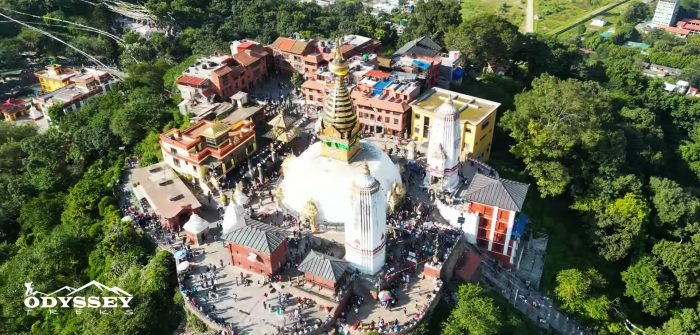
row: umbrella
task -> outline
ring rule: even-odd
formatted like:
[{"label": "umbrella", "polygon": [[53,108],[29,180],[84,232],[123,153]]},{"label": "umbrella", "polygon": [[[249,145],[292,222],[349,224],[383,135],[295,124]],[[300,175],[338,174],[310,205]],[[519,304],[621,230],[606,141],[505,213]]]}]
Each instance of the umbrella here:
[{"label": "umbrella", "polygon": [[186,261],[183,262],[177,265],[177,271],[180,272],[186,271],[190,266],[190,263]]},{"label": "umbrella", "polygon": [[124,216],[121,220],[122,222],[126,222],[134,220],[129,216],[127,215],[128,216]]},{"label": "umbrella", "polygon": [[392,297],[391,296],[390,292],[386,291],[380,291],[378,297],[380,301],[385,302],[391,300]]},{"label": "umbrella", "polygon": [[174,253],[174,257],[179,260],[187,258],[186,257],[186,251],[184,250],[179,250]]}]

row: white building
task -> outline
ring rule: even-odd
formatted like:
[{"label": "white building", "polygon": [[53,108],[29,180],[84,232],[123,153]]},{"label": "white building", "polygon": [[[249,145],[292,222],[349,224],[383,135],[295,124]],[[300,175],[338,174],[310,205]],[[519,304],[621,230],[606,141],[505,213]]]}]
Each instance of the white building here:
[{"label": "white building", "polygon": [[461,141],[461,135],[459,119],[459,111],[455,106],[451,98],[445,102],[436,110],[430,127],[427,157],[427,163],[428,167],[424,184],[429,185],[437,181],[441,181],[442,185],[442,189],[453,190],[458,186],[459,182],[458,172]]},{"label": "white building", "polygon": [[386,243],[386,217],[387,203],[386,194],[382,193],[379,181],[372,176],[366,161],[362,168],[363,172],[353,180],[351,207],[353,208],[352,219],[347,221],[345,225],[345,259],[362,272],[368,274],[374,274],[380,270],[385,263]]},{"label": "white building", "polygon": [[673,26],[676,21],[676,17],[679,10],[680,5],[678,0],[658,0],[658,1],[651,24],[653,26],[658,27]]}]

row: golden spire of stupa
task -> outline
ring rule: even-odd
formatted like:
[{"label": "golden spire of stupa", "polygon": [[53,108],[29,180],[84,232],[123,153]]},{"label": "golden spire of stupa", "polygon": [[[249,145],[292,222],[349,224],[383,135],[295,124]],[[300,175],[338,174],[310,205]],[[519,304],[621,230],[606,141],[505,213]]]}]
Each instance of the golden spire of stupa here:
[{"label": "golden spire of stupa", "polygon": [[335,75],[333,87],[329,94],[324,110],[319,138],[323,141],[324,145],[322,152],[323,155],[349,162],[357,151],[359,147],[357,141],[359,134],[359,126],[350,95],[345,83],[344,77],[349,73],[349,67],[344,61],[341,50],[341,40],[339,39],[336,44],[335,55],[334,59],[329,63],[329,70]]}]

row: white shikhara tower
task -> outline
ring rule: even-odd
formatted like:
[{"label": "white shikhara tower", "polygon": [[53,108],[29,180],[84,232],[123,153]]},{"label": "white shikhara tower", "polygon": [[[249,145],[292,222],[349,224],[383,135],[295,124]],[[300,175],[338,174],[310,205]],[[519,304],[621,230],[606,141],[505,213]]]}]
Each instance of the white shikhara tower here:
[{"label": "white shikhara tower", "polygon": [[353,182],[351,202],[353,217],[345,223],[345,259],[361,272],[367,274],[374,274],[380,270],[385,263],[386,245],[386,219],[387,203],[386,196],[380,190],[380,183],[371,175],[366,162],[363,166],[363,172]]},{"label": "white shikhara tower", "polygon": [[453,190],[459,185],[459,178],[458,174],[461,137],[459,119],[459,111],[455,106],[453,100],[449,99],[436,109],[430,126],[427,159],[427,170],[425,184],[430,185],[433,177],[437,178],[442,181],[442,189]]}]

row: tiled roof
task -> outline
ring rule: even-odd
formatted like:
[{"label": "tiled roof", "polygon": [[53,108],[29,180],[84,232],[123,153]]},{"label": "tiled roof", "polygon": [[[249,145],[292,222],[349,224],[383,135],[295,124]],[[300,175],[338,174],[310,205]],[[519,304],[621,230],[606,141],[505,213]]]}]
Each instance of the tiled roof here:
[{"label": "tiled roof", "polygon": [[255,51],[251,49],[247,49],[240,52],[233,56],[236,61],[242,65],[247,67],[252,64],[265,57],[268,53],[263,50],[261,51]]},{"label": "tiled roof", "polygon": [[381,79],[386,79],[390,77],[390,74],[386,72],[378,70],[370,70],[364,75],[367,77],[371,77]]},{"label": "tiled roof", "polygon": [[197,87],[202,85],[205,81],[206,82],[207,78],[201,78],[188,75],[181,75],[177,80],[177,84],[179,84]]},{"label": "tiled roof", "polygon": [[323,91],[329,88],[327,83],[323,81],[310,79],[308,80],[307,80],[302,84],[302,88],[306,88],[315,90],[319,91]]},{"label": "tiled roof", "polygon": [[353,90],[351,97],[355,100],[357,105],[384,110],[395,112],[404,113],[410,108],[409,104],[403,101],[390,101],[385,99],[381,99],[370,96],[368,96],[364,93],[358,90]]},{"label": "tiled roof", "polygon": [[225,240],[235,244],[244,246],[262,253],[271,254],[285,241],[287,235],[284,230],[262,222],[248,218],[246,218],[245,225],[237,227],[231,232],[222,236]]},{"label": "tiled roof", "polygon": [[306,257],[298,267],[298,270],[306,274],[308,274],[328,280],[332,282],[337,282],[350,267],[350,263],[346,261],[311,250]]},{"label": "tiled roof", "polygon": [[283,52],[287,52],[302,55],[310,43],[310,41],[301,41],[289,38],[283,37],[279,37],[270,45],[272,48]]},{"label": "tiled roof", "polygon": [[477,172],[472,179],[466,191],[463,195],[467,200],[514,211],[521,211],[523,203],[526,197],[529,186],[530,185],[500,178],[494,178]]}]

